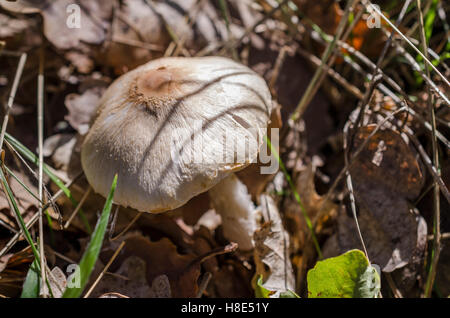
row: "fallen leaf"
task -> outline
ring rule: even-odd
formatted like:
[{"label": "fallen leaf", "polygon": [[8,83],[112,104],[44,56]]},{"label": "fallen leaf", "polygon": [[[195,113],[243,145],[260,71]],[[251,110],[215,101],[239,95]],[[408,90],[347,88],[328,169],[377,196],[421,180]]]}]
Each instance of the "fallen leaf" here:
[{"label": "fallen leaf", "polygon": [[[390,192],[395,193],[405,198],[412,200],[419,195],[425,180],[419,162],[411,148],[405,141],[401,134],[390,129],[384,130],[379,130],[370,140],[360,153],[354,165],[350,168],[351,175],[356,187],[366,187],[362,189],[362,193],[366,190],[370,192],[371,185],[365,186],[365,184],[370,183],[382,186],[386,192]],[[361,127],[356,134],[353,146],[351,151],[356,151],[376,128],[375,124]]]},{"label": "fallen leaf", "polygon": [[29,25],[27,21],[23,19],[17,19],[9,17],[8,16],[4,14],[0,14],[0,39],[5,39],[13,37],[18,34],[22,33]]},{"label": "fallen leaf", "polygon": [[[64,272],[58,267],[54,267],[51,271],[51,272],[47,277],[50,287],[52,292],[53,298],[61,298],[64,291],[65,291],[67,284],[67,279]],[[50,297],[50,295],[49,290],[47,284],[44,284],[41,288],[40,295],[46,295],[46,297]]]},{"label": "fallen leaf", "polygon": [[[423,176],[418,162],[414,153],[398,132],[388,129],[377,132],[369,141],[363,149],[350,169],[358,211],[358,219],[363,237],[367,248],[370,260],[379,265],[384,272],[391,272],[408,264],[416,250],[418,239],[418,219],[409,206],[408,200],[412,200],[418,196],[423,185]],[[338,239],[341,249],[361,248],[356,235],[357,231],[354,220],[345,213],[340,213],[338,221]],[[360,128],[357,132],[351,149],[355,152],[376,126],[370,125]]]},{"label": "fallen leaf", "polygon": [[377,298],[380,288],[380,279],[379,275],[374,267],[372,267],[362,251],[358,250],[350,250],[342,255],[317,262],[314,268],[308,271],[308,298]]},{"label": "fallen leaf", "polygon": [[198,256],[194,254],[179,254],[175,245],[168,238],[163,238],[157,242],[153,242],[143,236],[137,235],[133,235],[126,238],[126,246],[124,249],[124,256],[128,257],[132,255],[136,256],[144,260],[146,264],[146,276],[148,284],[153,284],[155,278],[161,275],[165,275],[169,278],[171,294],[174,298],[185,297],[196,297],[198,290],[198,279],[200,275],[201,263],[207,259],[216,255],[221,254],[228,253],[235,250],[238,247],[233,245],[214,251],[209,251],[207,254]]},{"label": "fallen leaf", "polygon": [[115,293],[126,295],[127,297],[138,298],[144,298],[155,297],[151,287],[148,284],[146,277],[146,264],[144,260],[135,256],[131,256],[122,261],[118,270],[114,271],[114,275],[110,274],[105,274],[93,291],[90,297],[92,298],[101,297],[106,294]]},{"label": "fallen leaf", "polygon": [[290,290],[295,290],[295,280],[291,262],[290,260],[289,237],[283,226],[278,209],[271,197],[267,195],[261,195],[261,206],[263,217],[265,222],[262,225],[254,234],[255,248],[253,253],[256,267],[255,278],[262,276],[263,280],[263,287],[278,294]]},{"label": "fallen leaf", "polygon": [[[106,0],[99,1],[77,0],[38,1],[26,0],[19,0],[14,2],[4,1],[0,3],[4,9],[14,12],[27,14],[32,13],[41,13],[44,20],[44,33],[48,40],[59,49],[64,49],[77,48],[82,43],[97,45],[101,44],[105,39],[107,30],[109,26],[107,21],[111,18],[113,2]],[[70,19],[69,15],[77,13],[72,9],[75,4],[79,10],[80,18],[80,27],[75,26],[71,28],[68,24]]]},{"label": "fallen leaf", "polygon": [[80,95],[74,93],[66,95],[65,102],[66,107],[70,113],[64,117],[70,124],[73,128],[77,130],[81,135],[85,135],[89,129],[89,124],[93,115],[97,109],[98,103],[104,91],[104,87],[99,86],[88,89]]}]

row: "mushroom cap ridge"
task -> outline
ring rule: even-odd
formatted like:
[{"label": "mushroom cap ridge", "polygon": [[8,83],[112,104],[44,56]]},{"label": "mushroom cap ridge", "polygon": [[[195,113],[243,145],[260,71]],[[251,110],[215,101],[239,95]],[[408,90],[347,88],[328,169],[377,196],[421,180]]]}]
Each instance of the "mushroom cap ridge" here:
[{"label": "mushroom cap ridge", "polygon": [[[195,196],[209,189],[230,173],[244,168],[256,159],[265,134],[272,107],[270,92],[264,80],[248,67],[223,57],[171,57],[153,60],[119,77],[106,91],[100,100],[98,108],[81,148],[81,163],[87,179],[94,191],[107,197],[114,175],[118,172],[118,182],[114,197],[115,203],[145,212],[159,213],[179,207]],[[236,161],[236,152],[245,153],[245,158]]]}]

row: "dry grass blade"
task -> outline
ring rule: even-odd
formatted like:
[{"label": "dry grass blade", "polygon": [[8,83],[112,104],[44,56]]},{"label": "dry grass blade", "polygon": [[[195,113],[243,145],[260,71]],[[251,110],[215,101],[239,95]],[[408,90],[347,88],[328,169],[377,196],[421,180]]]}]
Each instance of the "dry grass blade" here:
[{"label": "dry grass blade", "polygon": [[80,210],[82,206],[91,192],[92,190],[93,189],[89,186],[88,190],[84,193],[81,199],[72,213],[69,218],[64,225],[64,229],[67,229],[71,223],[74,218]]},{"label": "dry grass blade", "polygon": [[292,120],[297,121],[301,116],[312,99],[320,86],[321,80],[325,71],[325,66],[328,60],[332,54],[336,46],[337,42],[341,37],[343,33],[348,20],[348,17],[352,8],[360,1],[358,0],[352,0],[348,1],[346,6],[342,17],[337,28],[336,33],[333,39],[327,46],[321,60],[321,64],[314,74],[314,75],[291,117]]},{"label": "dry grass blade", "polygon": [[3,143],[6,130],[9,118],[9,114],[11,110],[17,90],[20,79],[22,75],[25,64],[27,59],[27,55],[26,53],[22,53],[20,57],[20,58],[14,79],[10,94],[8,99],[6,111],[3,122],[0,137],[0,149],[4,148],[3,147]]},{"label": "dry grass blade", "polygon": [[[44,131],[43,123],[44,105],[44,47],[46,46],[41,46],[40,51],[39,67],[38,82],[38,96],[37,104],[38,110],[38,142],[39,162],[38,169],[39,167],[38,176],[38,197],[40,202],[44,201],[43,200],[43,147]],[[39,222],[39,249],[41,257],[40,259],[41,277],[41,286],[44,286],[44,282],[46,281],[45,261],[44,242],[43,212],[42,203],[38,206]],[[46,297],[45,293],[43,297]]]},{"label": "dry grass blade", "polygon": [[365,0],[363,0],[363,3],[370,6],[372,9],[374,11],[394,29],[396,33],[400,35],[406,43],[416,51],[424,60],[439,76],[447,85],[448,86],[450,86],[450,82],[448,80],[433,64],[402,32],[383,14],[380,10],[369,1]]},{"label": "dry grass blade", "polygon": [[[441,246],[440,213],[440,205],[439,186],[436,181],[434,184],[434,230],[433,228],[434,237],[433,250],[431,256],[431,264],[428,275],[425,288],[425,297],[430,297],[433,288]],[[434,108],[434,99],[429,85],[427,85],[427,89],[429,97],[427,102],[428,106],[429,116],[432,128],[432,133],[431,137],[433,154],[433,163],[434,167],[437,167],[437,173],[440,177],[439,161],[439,157],[437,145],[436,130],[436,118]],[[420,35],[425,58],[428,58],[427,42],[425,32],[421,4],[421,0],[416,0],[417,8],[419,16],[420,28]],[[428,67],[426,67],[426,74],[430,79],[430,73]]]}]

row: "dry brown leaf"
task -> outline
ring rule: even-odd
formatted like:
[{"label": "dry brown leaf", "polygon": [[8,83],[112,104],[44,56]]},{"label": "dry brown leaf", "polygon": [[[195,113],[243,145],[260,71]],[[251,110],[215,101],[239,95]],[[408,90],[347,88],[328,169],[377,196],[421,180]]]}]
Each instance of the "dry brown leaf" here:
[{"label": "dry brown leaf", "polygon": [[[316,234],[321,232],[325,228],[331,225],[332,221],[336,218],[338,208],[336,204],[330,200],[325,201],[325,197],[317,194],[314,182],[314,177],[315,169],[311,163],[300,171],[299,171],[296,183],[296,188],[307,214],[310,219],[314,219],[319,211],[322,216],[317,222],[316,229],[315,228]],[[307,226],[306,222],[298,202],[293,199],[295,198],[288,198],[284,204],[286,217],[288,221],[289,227],[288,229],[290,233],[293,233],[292,237],[293,249],[297,251],[303,250],[306,239],[310,231]]]},{"label": "dry brown leaf", "polygon": [[[208,44],[227,37],[227,31],[223,22],[219,19],[213,6],[207,1],[203,1],[196,11],[197,1],[191,0],[152,1],[150,6],[143,1],[124,0],[114,13],[112,25],[112,40],[107,46],[106,50],[100,54],[99,62],[113,67],[117,75],[121,74],[151,59],[162,56],[165,50],[172,39],[164,23],[165,22],[174,34],[179,42],[186,48],[202,48]],[[195,14],[193,27],[188,24],[186,17]]]},{"label": "dry brown leaf", "polygon": [[148,285],[146,277],[146,265],[144,260],[135,256],[130,256],[123,261],[120,266],[119,269],[114,272],[114,275],[110,274],[104,275],[94,290],[90,297],[92,298],[101,297],[106,294],[113,293],[117,293],[125,295],[128,297],[137,298],[144,298],[155,297],[151,287]]},{"label": "dry brown leaf", "polygon": [[[413,262],[413,258],[423,254],[426,246],[423,242],[426,231],[426,224],[421,221],[421,217],[414,213],[408,202],[418,196],[423,185],[423,176],[418,162],[414,153],[398,132],[387,129],[378,132],[372,137],[356,159],[350,169],[357,206],[358,218],[363,238],[367,248],[370,260],[381,267],[383,272],[391,272]],[[338,245],[342,251],[361,247],[354,220],[345,211],[339,214],[338,223]],[[375,129],[375,125],[369,125],[360,129],[356,134],[352,150],[356,151],[371,132]]]},{"label": "dry brown leaf", "polygon": [[0,14],[0,39],[7,39],[13,37],[18,34],[22,33],[29,25],[27,21],[23,19],[19,19],[11,18],[4,14]]},{"label": "dry brown leaf", "polygon": [[236,260],[227,260],[213,276],[211,283],[208,287],[209,292],[212,296],[222,298],[247,298],[254,297],[254,292],[251,286],[250,282],[252,278],[252,272],[240,262]]},{"label": "dry brown leaf", "polygon": [[[47,277],[52,293],[53,297],[56,298],[61,298],[66,288],[67,284],[67,279],[65,273],[58,267],[54,267],[51,271],[51,272]],[[41,287],[40,294],[41,295],[45,295],[46,298],[50,297],[50,295],[47,284],[45,284]]]},{"label": "dry brown leaf", "polygon": [[290,259],[289,240],[289,235],[284,228],[276,205],[271,197],[267,195],[261,195],[261,206],[264,222],[261,227],[254,234],[255,247],[254,252],[254,258],[256,267],[255,280],[261,275],[263,276],[263,286],[269,290],[277,292],[274,296],[279,292],[284,292],[290,290],[295,291],[295,279]]},{"label": "dry brown leaf", "polygon": [[[45,0],[41,1],[23,0],[19,0],[14,2],[3,1],[0,3],[3,8],[12,12],[25,13],[35,13],[40,12],[44,20],[44,33],[48,40],[59,49],[67,49],[79,47],[81,43],[100,45],[105,39],[108,26],[108,21],[111,17],[113,1],[105,0],[98,1],[80,0],[61,0],[51,1]],[[67,10],[68,6],[75,4],[79,6],[81,18],[80,20],[82,27],[69,27],[66,23],[69,17]]]},{"label": "dry brown leaf", "polygon": [[163,238],[157,242],[153,242],[139,235],[133,235],[126,238],[126,246],[124,249],[124,256],[128,257],[132,255],[139,257],[145,261],[147,270],[146,275],[148,283],[153,285],[154,279],[161,275],[165,275],[169,278],[171,293],[172,297],[196,297],[198,290],[197,282],[200,275],[200,266],[203,261],[218,254],[228,253],[233,251],[238,247],[234,245],[228,246],[215,251],[211,251],[204,255],[199,256],[192,254],[179,254],[175,245],[168,238]]},{"label": "dry brown leaf", "polygon": [[[395,193],[405,198],[412,200],[418,196],[424,184],[424,177],[419,163],[416,158],[416,154],[412,150],[399,133],[389,129],[379,130],[370,140],[358,156],[357,161],[350,170],[355,186],[368,187],[362,190],[370,190],[370,186],[363,185],[371,183],[382,186],[388,192]],[[355,137],[354,144],[352,149],[356,151],[373,131],[377,125],[373,124],[359,129]]]},{"label": "dry brown leaf", "polygon": [[99,86],[88,89],[80,95],[74,93],[66,95],[65,102],[66,107],[70,113],[64,117],[70,124],[74,128],[82,135],[86,134],[89,128],[89,125],[91,118],[97,109],[98,103],[104,91],[104,87]]}]

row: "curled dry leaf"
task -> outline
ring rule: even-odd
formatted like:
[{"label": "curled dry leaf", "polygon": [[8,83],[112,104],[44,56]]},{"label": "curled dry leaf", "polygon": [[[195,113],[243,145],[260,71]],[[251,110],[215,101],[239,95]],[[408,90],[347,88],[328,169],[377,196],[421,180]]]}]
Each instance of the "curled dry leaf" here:
[{"label": "curled dry leaf", "polygon": [[[47,278],[54,298],[61,298],[66,288],[67,284],[67,279],[64,272],[58,267],[56,265],[51,271],[48,275]],[[45,284],[41,287],[40,294],[41,295],[45,295],[46,297],[50,297],[50,295],[47,284]]]},{"label": "curled dry leaf", "polygon": [[267,195],[261,195],[261,206],[264,222],[260,228],[255,232],[254,237],[255,244],[254,255],[256,269],[255,278],[259,277],[259,275],[263,275],[263,287],[269,290],[281,293],[290,290],[295,291],[295,279],[290,259],[289,240],[289,235],[284,228],[276,205],[271,197]]}]

